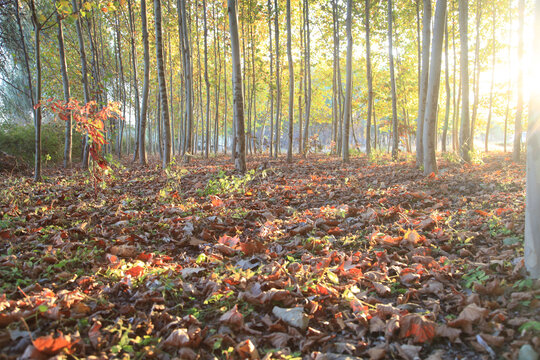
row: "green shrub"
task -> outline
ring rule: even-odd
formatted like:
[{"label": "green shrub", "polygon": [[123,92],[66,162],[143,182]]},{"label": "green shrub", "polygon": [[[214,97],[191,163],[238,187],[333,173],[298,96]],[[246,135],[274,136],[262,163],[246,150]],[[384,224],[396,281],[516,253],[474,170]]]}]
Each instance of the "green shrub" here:
[{"label": "green shrub", "polygon": [[[33,124],[24,125],[9,123],[0,124],[0,150],[16,157],[27,164],[32,165],[34,161],[34,141],[35,137]],[[56,122],[42,124],[42,149],[43,159],[55,164],[63,161],[64,145],[64,137],[65,127],[63,123]],[[73,133],[72,158],[74,162],[80,161],[82,157],[82,136],[74,131]]]}]

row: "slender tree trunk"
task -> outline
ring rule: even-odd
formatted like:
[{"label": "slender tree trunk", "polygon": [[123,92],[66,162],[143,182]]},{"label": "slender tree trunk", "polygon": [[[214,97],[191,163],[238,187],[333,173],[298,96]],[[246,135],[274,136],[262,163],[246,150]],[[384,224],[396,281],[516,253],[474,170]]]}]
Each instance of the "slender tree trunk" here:
[{"label": "slender tree trunk", "polygon": [[149,48],[147,22],[146,0],[141,0],[141,6],[142,32],[142,38],[144,53],[144,64],[143,87],[139,124],[139,160],[142,165],[147,165],[147,159],[145,143],[146,137],[146,128],[149,92],[149,81],[150,63]]},{"label": "slender tree trunk", "polygon": [[309,129],[311,110],[312,84],[311,86],[311,64],[310,31],[309,4],[309,0],[303,0],[305,5],[304,6],[305,10],[304,14],[305,24],[305,33],[306,42],[305,40],[306,52],[306,73],[305,100],[306,103],[305,108],[305,114],[303,142],[303,154],[305,158],[309,144]]},{"label": "slender tree trunk", "polygon": [[186,104],[185,117],[184,141],[183,152],[185,161],[189,162],[193,144],[192,136],[193,132],[193,76],[191,60],[190,40],[188,30],[188,18],[186,10],[186,0],[177,0],[177,7],[179,26],[179,37],[183,55],[183,62]]},{"label": "slender tree trunk", "polygon": [[525,0],[519,0],[518,4],[519,22],[518,58],[521,65],[518,67],[517,90],[517,101],[515,125],[513,149],[513,153],[512,157],[514,162],[519,162],[521,155],[521,140],[522,128],[523,106],[524,102],[523,95],[523,75],[524,77],[523,69],[524,37],[524,22]]},{"label": "slender tree trunk", "polygon": [[127,0],[128,5],[130,34],[131,56],[132,68],[131,70],[133,78],[134,91],[135,95],[135,116],[136,120],[135,129],[135,145],[133,161],[137,161],[139,158],[139,150],[140,128],[140,100],[138,80],[137,69],[137,54],[135,44],[135,28],[133,14],[132,4],[132,0]]},{"label": "slender tree trunk", "polygon": [[345,164],[349,162],[349,135],[351,123],[352,111],[352,50],[353,46],[352,29],[352,0],[347,0],[347,17],[346,21],[347,43],[346,75],[345,109],[344,110],[344,127],[342,145],[342,160]]},{"label": "slender tree trunk", "polygon": [[226,56],[227,52],[226,50],[227,48],[225,45],[225,33],[224,35],[224,47],[223,45],[224,51],[223,55],[224,59],[224,103],[225,101],[224,108],[224,153],[227,154],[227,144],[228,131],[227,127],[228,109],[228,97],[227,88],[228,90],[227,83],[228,79],[227,78],[227,60]]},{"label": "slender tree trunk", "polygon": [[208,48],[207,39],[208,35],[207,18],[207,1],[203,0],[203,10],[204,44],[204,74],[206,89],[206,125],[205,144],[204,155],[207,159],[209,155],[210,131],[210,84],[208,74]]},{"label": "slender tree trunk", "polygon": [[396,86],[394,70],[393,42],[393,33],[392,29],[393,19],[392,0],[388,0],[388,33],[389,51],[390,73],[390,77],[392,97],[392,121],[393,135],[392,152],[392,156],[393,160],[397,160],[398,157],[399,145],[398,118],[397,111],[397,101]]},{"label": "slender tree trunk", "polygon": [[[507,84],[507,99],[505,115],[504,126],[504,135],[503,144],[504,152],[507,153],[507,142],[508,124],[510,109],[510,104],[512,91],[511,90],[512,78],[511,76]],[[512,18],[513,20],[512,11],[512,0],[508,0],[508,5],[509,13],[508,15],[509,19],[508,34],[509,38],[508,43],[508,51],[507,55],[509,60],[508,63],[508,73],[511,74],[512,70],[511,52],[512,48]]]},{"label": "slender tree trunk", "polygon": [[370,40],[370,0],[365,0],[365,26],[366,48],[366,66],[368,90],[368,99],[367,104],[368,108],[367,112],[366,129],[366,153],[369,159],[371,152],[371,120],[373,109],[373,91],[372,74],[371,63]]},{"label": "slender tree trunk", "polygon": [[[32,22],[34,26],[34,39],[35,61],[36,76],[35,93],[35,103],[40,105],[41,99],[41,74],[42,70],[41,65],[41,52],[40,48],[41,42],[40,38],[41,26],[39,22],[36,8],[34,0],[31,0],[30,4],[32,15]],[[34,109],[35,144],[35,156],[34,179],[35,183],[41,181],[41,127],[42,117],[41,106]]]},{"label": "slender tree trunk", "polygon": [[122,119],[118,119],[119,125],[119,131],[117,137],[117,153],[119,158],[121,158],[123,134],[123,127],[124,119],[126,118],[125,114],[126,106],[126,102],[125,83],[123,66],[122,51],[122,47],[120,39],[120,22],[118,12],[116,18],[117,24],[116,28],[117,46],[117,52],[119,65],[120,77],[120,88],[119,95],[122,100]]},{"label": "slender tree trunk", "polygon": [[171,128],[170,124],[168,100],[163,53],[162,26],[161,0],[154,0],[155,33],[156,39],[156,50],[157,68],[159,88],[161,111],[161,115],[163,123],[163,130],[164,134],[163,139],[163,169],[170,163],[172,150],[171,135]]},{"label": "slender tree trunk", "polygon": [[459,0],[459,14],[460,36],[461,47],[460,64],[460,79],[462,91],[462,101],[460,135],[460,155],[465,162],[470,163],[471,159],[471,143],[470,121],[469,114],[469,84],[468,61],[468,0]]},{"label": "slender tree trunk", "polygon": [[[532,94],[530,98],[529,109],[527,150],[527,191],[526,196],[525,229],[524,258],[526,267],[531,277],[540,279],[540,222],[538,214],[540,213],[540,158],[538,155],[540,152],[540,85],[536,81],[533,85]],[[532,48],[534,52],[534,59],[540,58],[540,0],[535,1],[535,19],[533,44]],[[538,79],[540,75],[537,65],[532,65],[530,69],[534,79]]]},{"label": "slender tree trunk", "polygon": [[417,166],[422,166],[424,159],[423,143],[424,123],[429,75],[430,42],[431,34],[431,15],[432,11],[431,6],[431,0],[423,0],[422,41],[422,65],[421,80],[419,86],[420,92],[418,112],[417,122],[416,143],[416,159]]},{"label": "slender tree trunk", "polygon": [[486,127],[485,142],[485,152],[488,152],[489,139],[489,135],[491,123],[492,115],[492,110],[494,94],[495,73],[496,51],[496,6],[497,5],[493,4],[492,15],[492,47],[493,45],[492,54],[492,75],[490,89],[489,111],[487,123]]},{"label": "slender tree trunk", "polygon": [[[65,54],[64,40],[62,20],[63,20],[60,14],[57,12],[56,14],[58,26],[58,35],[57,33],[59,48],[59,57],[61,68],[64,97],[64,99],[67,103],[70,99],[70,94],[69,79],[67,70],[67,66]],[[72,161],[72,117],[70,112],[66,120],[65,129],[64,163],[64,168],[68,168],[71,167]]]},{"label": "slender tree trunk", "polygon": [[275,13],[274,22],[276,49],[276,96],[277,96],[276,103],[276,115],[275,126],[274,153],[274,157],[277,158],[280,152],[281,122],[281,94],[280,63],[280,55],[279,32],[279,5],[278,0],[274,0],[274,9]]},{"label": "slender tree trunk", "polygon": [[471,150],[474,150],[474,145],[475,129],[478,111],[479,102],[480,84],[480,76],[481,72],[480,63],[480,31],[482,11],[482,7],[481,0],[477,0],[476,23],[476,33],[475,52],[474,75],[474,99],[472,112],[471,125],[470,132],[471,130]]},{"label": "slender tree trunk", "polygon": [[268,18],[269,40],[269,49],[270,69],[269,84],[270,106],[270,115],[269,113],[270,121],[270,131],[269,152],[269,156],[273,157],[274,130],[274,120],[273,116],[274,112],[274,100],[273,77],[273,61],[272,38],[272,4],[271,0],[268,0],[267,4],[268,8]]},{"label": "slender tree trunk", "polygon": [[[76,20],[76,29],[78,41],[80,61],[81,61],[81,67],[83,90],[85,104],[91,102],[88,78],[87,62],[83,35],[81,25],[81,18],[79,15]],[[84,170],[88,169],[89,151],[88,137],[89,136],[85,135],[84,144],[84,148],[82,166]],[[78,0],[72,0],[72,4],[73,12],[78,14]]]},{"label": "slender tree trunk", "polygon": [[445,55],[445,77],[446,97],[446,101],[445,118],[442,137],[441,142],[441,148],[442,152],[447,152],[447,137],[449,124],[450,110],[450,106],[452,99],[449,76],[449,71],[448,34],[448,14],[446,14],[445,21],[444,37]]},{"label": "slender tree trunk", "polygon": [[443,36],[445,32],[447,0],[437,0],[434,22],[433,39],[431,54],[430,71],[424,126],[423,143],[424,153],[424,175],[428,175],[432,173],[437,173],[437,166],[435,148],[436,143],[437,115],[440,82],[442,55]]},{"label": "slender tree trunk", "polygon": [[288,113],[289,111],[288,138],[287,163],[291,163],[292,161],[293,124],[294,118],[294,73],[292,55],[292,42],[291,19],[291,0],[287,0],[287,53],[288,57],[289,79],[289,106]]},{"label": "slender tree trunk", "polygon": [[246,170],[245,149],[244,113],[243,100],[242,75],[240,52],[240,45],[238,33],[237,4],[237,0],[228,0],[228,9],[230,33],[232,58],[233,72],[234,109],[234,121],[236,125],[236,131],[235,135],[236,139],[236,148],[233,148],[236,170],[244,174]]}]

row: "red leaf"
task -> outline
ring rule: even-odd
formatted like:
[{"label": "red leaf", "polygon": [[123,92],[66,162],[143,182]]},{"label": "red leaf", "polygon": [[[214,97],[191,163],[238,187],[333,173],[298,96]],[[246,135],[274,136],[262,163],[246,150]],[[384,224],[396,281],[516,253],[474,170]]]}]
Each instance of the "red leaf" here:
[{"label": "red leaf", "polygon": [[126,275],[130,275],[133,277],[137,277],[141,275],[141,274],[144,270],[144,268],[140,266],[136,266],[130,269],[125,272]]}]

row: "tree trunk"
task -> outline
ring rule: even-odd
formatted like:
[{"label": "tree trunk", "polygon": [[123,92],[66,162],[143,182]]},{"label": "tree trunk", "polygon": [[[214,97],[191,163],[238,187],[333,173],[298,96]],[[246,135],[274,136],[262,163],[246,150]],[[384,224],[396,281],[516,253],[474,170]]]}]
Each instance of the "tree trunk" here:
[{"label": "tree trunk", "polygon": [[[526,267],[531,277],[536,278],[540,278],[540,220],[538,216],[540,212],[540,158],[538,155],[540,151],[540,85],[537,81],[533,85],[532,94],[530,98],[529,109],[527,150],[527,184],[525,220],[525,233],[524,256]],[[535,1],[535,15],[534,36],[532,48],[534,52],[534,59],[540,58],[540,0]],[[539,79],[540,72],[537,66],[533,65],[529,68],[533,75],[532,79]]]},{"label": "tree trunk", "polygon": [[347,43],[346,75],[346,88],[345,97],[344,120],[344,127],[342,143],[342,160],[345,164],[349,162],[349,135],[351,123],[352,111],[352,50],[353,46],[352,29],[352,0],[347,0],[347,16],[346,21]]},{"label": "tree trunk", "polygon": [[474,150],[474,136],[479,104],[480,82],[480,76],[481,72],[480,63],[480,29],[481,23],[482,7],[481,0],[477,0],[476,23],[476,33],[475,52],[474,75],[474,99],[472,112],[471,125],[470,132],[471,130],[471,150]]},{"label": "tree trunk", "polygon": [[287,51],[288,57],[289,79],[289,104],[288,115],[289,119],[288,130],[288,141],[287,160],[288,164],[292,162],[293,132],[294,110],[294,73],[292,55],[292,42],[291,19],[291,0],[287,0]]},{"label": "tree trunk", "polygon": [[138,80],[137,71],[137,54],[135,44],[135,28],[133,14],[132,4],[131,0],[127,0],[128,5],[130,34],[131,56],[132,68],[131,70],[133,78],[134,89],[135,95],[135,131],[135,145],[133,161],[137,161],[139,157],[139,149],[140,127],[140,100]]},{"label": "tree trunk", "polygon": [[[504,135],[503,144],[504,152],[507,153],[507,144],[508,122],[510,110],[510,104],[512,92],[511,89],[512,79],[510,78],[507,84],[507,99],[505,115],[504,126]],[[512,0],[508,0],[508,7],[509,11],[508,18],[509,16],[508,37],[509,37],[508,42],[508,51],[507,55],[509,60],[508,63],[508,72],[510,75],[512,68],[511,54],[512,46],[512,18],[513,20],[512,11]]]},{"label": "tree trunk", "polygon": [[392,29],[393,19],[392,0],[388,0],[388,39],[389,45],[388,52],[389,50],[390,75],[392,98],[392,121],[393,135],[392,152],[392,156],[393,160],[397,160],[398,156],[399,146],[398,119],[397,110],[397,99],[395,78],[394,69],[393,44],[393,33]]},{"label": "tree trunk", "polygon": [[273,116],[274,112],[274,93],[272,81],[273,81],[273,61],[272,38],[272,21],[271,23],[272,15],[271,0],[268,0],[267,7],[268,5],[268,18],[269,40],[269,47],[270,71],[269,82],[270,104],[270,115],[269,113],[270,121],[270,131],[269,152],[269,156],[273,157],[274,130],[274,120]]},{"label": "tree trunk", "polygon": [[234,111],[234,121],[236,129],[235,137],[236,139],[236,147],[233,149],[235,166],[236,170],[242,173],[246,172],[245,149],[244,113],[243,101],[242,74],[240,54],[240,46],[238,32],[237,5],[236,0],[228,0],[228,9],[230,33],[232,58],[233,73]]},{"label": "tree trunk", "polygon": [[154,0],[155,33],[156,39],[156,48],[157,70],[161,110],[161,115],[163,123],[163,130],[164,134],[163,139],[163,169],[170,163],[172,150],[171,135],[171,131],[169,113],[168,99],[165,74],[165,67],[163,55],[162,26],[161,0]]},{"label": "tree trunk", "polygon": [[[67,66],[65,54],[64,40],[62,20],[63,20],[61,16],[58,12],[56,14],[58,26],[58,35],[57,33],[59,48],[59,57],[61,68],[62,79],[63,87],[64,99],[67,103],[70,99],[69,79],[67,70]],[[70,112],[66,120],[65,129],[64,163],[64,168],[67,168],[71,167],[72,161],[72,117]]]},{"label": "tree trunk", "polygon": [[210,131],[210,84],[208,74],[208,48],[207,39],[208,35],[207,18],[207,1],[203,0],[203,9],[204,43],[204,74],[206,89],[206,123],[205,146],[204,155],[207,159],[209,155]]},{"label": "tree trunk", "polygon": [[443,153],[446,152],[447,144],[447,137],[449,124],[450,110],[450,105],[452,100],[452,96],[450,88],[449,71],[449,64],[448,41],[448,15],[446,15],[444,23],[445,23],[444,35],[445,57],[445,77],[446,97],[445,122],[444,120],[443,132],[441,142],[441,149]]},{"label": "tree trunk", "polygon": [[460,79],[462,91],[462,101],[460,135],[460,155],[465,162],[470,163],[471,159],[470,155],[471,148],[470,144],[471,140],[469,110],[469,84],[468,61],[468,0],[459,0],[459,14],[460,36],[461,47],[460,64]]},{"label": "tree trunk", "polygon": [[431,0],[423,0],[422,40],[422,63],[421,80],[419,85],[420,91],[417,122],[416,143],[416,160],[417,166],[421,166],[424,161],[423,140],[425,111],[426,109],[426,100],[428,87],[429,73],[430,42],[431,38],[431,15],[432,11],[431,6]]},{"label": "tree trunk", "polygon": [[517,89],[517,94],[518,98],[517,101],[515,125],[513,149],[513,153],[512,157],[514,162],[519,162],[521,155],[521,140],[522,128],[523,106],[524,101],[523,96],[523,71],[524,33],[524,22],[525,0],[519,0],[518,4],[519,20],[519,30],[518,53],[518,57],[520,64],[518,68]]},{"label": "tree trunk", "polygon": [[372,74],[371,63],[370,40],[370,0],[365,0],[365,26],[366,48],[366,70],[367,74],[368,94],[368,99],[367,104],[368,108],[367,112],[366,129],[366,153],[369,159],[371,152],[371,120],[373,109],[373,93]]},{"label": "tree trunk", "polygon": [[435,13],[432,48],[431,53],[430,70],[426,108],[424,123],[423,145],[424,151],[424,175],[428,175],[432,173],[437,173],[437,166],[435,148],[436,143],[437,115],[440,82],[442,55],[442,51],[443,37],[445,32],[446,14],[447,0],[437,0]]},{"label": "tree trunk", "polygon": [[306,78],[305,95],[305,119],[304,124],[303,147],[303,155],[306,156],[309,143],[309,130],[311,107],[312,88],[311,85],[311,62],[310,39],[310,31],[309,8],[309,0],[303,0],[305,5],[304,20],[305,18],[305,32],[304,32],[306,40],[305,42],[306,50],[306,66],[305,70],[307,79]]},{"label": "tree trunk", "polygon": [[274,157],[277,158],[280,152],[280,146],[281,114],[281,91],[280,68],[280,55],[279,32],[279,5],[278,0],[274,0],[275,17],[274,20],[275,40],[276,44],[276,85],[277,89],[276,96],[277,96],[276,103],[276,115],[275,126],[274,153]]},{"label": "tree trunk", "polygon": [[149,81],[150,63],[148,34],[147,23],[146,0],[141,0],[141,9],[142,31],[142,39],[144,51],[144,71],[143,80],[144,78],[141,106],[139,125],[139,160],[142,165],[146,165],[147,159],[145,143],[146,137],[146,128],[149,92]]},{"label": "tree trunk", "polygon": [[185,0],[177,0],[177,12],[179,24],[179,33],[180,45],[182,48],[185,91],[185,96],[186,100],[184,138],[182,153],[183,153],[185,162],[189,162],[193,142],[192,138],[193,128],[193,92],[191,56],[188,28],[189,29],[187,22],[188,18],[186,10],[186,4]]},{"label": "tree trunk", "polygon": [[[41,62],[40,39],[41,25],[39,22],[34,0],[31,0],[30,4],[32,15],[32,20],[34,27],[34,40],[35,62],[36,75],[35,94],[35,102],[38,106],[41,101]],[[34,179],[35,182],[41,181],[41,129],[42,115],[41,106],[34,109],[35,143],[35,156]]]},{"label": "tree trunk", "polygon": [[493,4],[492,15],[492,47],[493,45],[492,54],[492,75],[490,89],[489,111],[487,123],[486,127],[485,142],[485,152],[488,152],[489,139],[489,135],[491,123],[492,115],[492,110],[494,94],[495,73],[496,51],[496,6],[497,5]]}]

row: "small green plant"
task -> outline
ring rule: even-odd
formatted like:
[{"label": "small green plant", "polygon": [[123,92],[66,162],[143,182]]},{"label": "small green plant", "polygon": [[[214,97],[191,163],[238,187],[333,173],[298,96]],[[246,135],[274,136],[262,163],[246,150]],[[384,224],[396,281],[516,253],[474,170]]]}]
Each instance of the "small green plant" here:
[{"label": "small green plant", "polygon": [[[231,176],[226,175],[224,171],[220,170],[216,176],[209,180],[207,185],[204,189],[200,189],[197,191],[200,196],[215,195],[224,194],[239,193],[247,191],[247,184],[251,182],[255,176],[255,170],[251,170],[242,176],[231,175]],[[262,174],[263,176],[266,174]]]},{"label": "small green plant", "polygon": [[470,288],[476,283],[483,284],[489,277],[484,271],[478,268],[470,270],[467,274],[466,274],[462,277],[464,284],[465,287]]},{"label": "small green plant", "polygon": [[540,321],[536,321],[532,320],[534,321],[529,321],[520,326],[519,330],[522,331],[531,331],[535,333],[540,333]]},{"label": "small green plant", "polygon": [[445,152],[441,154],[444,160],[445,159],[447,162],[455,164],[459,164],[461,162],[461,158],[460,157],[457,153],[453,152]]}]

